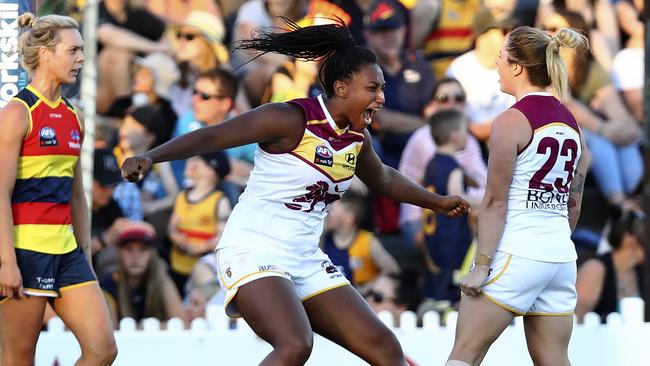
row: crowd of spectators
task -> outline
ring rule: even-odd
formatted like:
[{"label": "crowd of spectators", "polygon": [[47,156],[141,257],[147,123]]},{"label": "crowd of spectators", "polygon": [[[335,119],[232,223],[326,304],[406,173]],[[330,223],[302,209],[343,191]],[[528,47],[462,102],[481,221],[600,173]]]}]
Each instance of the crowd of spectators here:
[{"label": "crowd of spectators", "polygon": [[[435,309],[443,312],[458,306],[457,278],[468,270],[476,233],[476,215],[486,182],[490,122],[514,103],[513,97],[500,92],[495,60],[510,30],[519,25],[537,26],[552,34],[564,26],[577,29],[590,37],[591,49],[561,51],[569,70],[571,94],[566,103],[580,125],[592,159],[581,220],[574,238],[580,257],[578,316],[590,310],[614,311],[621,296],[641,296],[639,272],[633,269],[645,260],[637,245],[641,241],[639,189],[645,172],[641,151],[644,26],[640,20],[644,2],[637,0],[169,0],[104,0],[99,3],[97,109],[98,114],[92,202],[93,261],[114,319],[154,317],[164,320],[176,316],[189,321],[205,314],[205,305],[223,303],[213,256],[224,224],[244,187],[254,164],[255,144],[181,161],[158,164],[141,184],[127,183],[120,179],[120,162],[185,133],[214,124],[262,104],[319,95],[318,64],[269,54],[257,55],[232,49],[236,41],[251,37],[258,27],[272,27],[282,33],[281,15],[302,25],[318,24],[336,16],[347,23],[357,42],[376,52],[386,83],[384,108],[376,114],[371,129],[373,145],[384,163],[402,171],[407,177],[441,193],[460,194],[476,205],[468,219],[441,219],[429,212],[374,195],[356,180],[350,193],[332,208],[321,246],[376,310],[387,309],[397,316],[403,310]],[[41,13],[57,11],[79,17],[78,1],[51,1],[59,5],[41,6]]]}]

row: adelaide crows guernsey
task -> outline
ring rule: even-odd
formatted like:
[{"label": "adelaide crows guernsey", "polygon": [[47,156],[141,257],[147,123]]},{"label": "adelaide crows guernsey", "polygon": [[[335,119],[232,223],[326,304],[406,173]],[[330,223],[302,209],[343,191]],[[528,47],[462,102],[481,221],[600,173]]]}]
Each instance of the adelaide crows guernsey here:
[{"label": "adelaide crows guernsey", "polygon": [[529,144],[519,151],[509,189],[507,211],[504,231],[498,249],[504,252],[530,259],[549,262],[565,262],[574,261],[577,257],[574,245],[570,239],[571,233],[568,218],[568,203],[570,187],[582,152],[579,127],[571,113],[554,97],[549,93],[529,93],[511,107],[522,112],[527,119],[533,131]]},{"label": "adelaide crows guernsey", "polygon": [[51,254],[64,254],[72,251],[78,246],[73,233],[70,204],[74,171],[79,157],[82,141],[82,127],[73,106],[62,97],[52,103],[30,85],[19,92],[13,100],[20,102],[28,109],[30,118],[28,131],[21,148],[17,171],[17,175],[12,197],[12,210],[14,226],[14,244],[16,248]]},{"label": "adelaide crows guernsey", "polygon": [[348,188],[354,175],[357,159],[364,140],[364,134],[353,131],[339,128],[327,110],[322,95],[316,98],[298,99],[288,102],[301,107],[305,117],[303,137],[294,149],[286,153],[271,153],[258,146],[255,155],[254,167],[245,190],[230,216],[219,244],[219,249],[231,246],[244,246],[248,244],[262,244],[271,248],[288,250],[295,254],[312,253],[317,250],[324,219],[332,203],[339,199]]}]

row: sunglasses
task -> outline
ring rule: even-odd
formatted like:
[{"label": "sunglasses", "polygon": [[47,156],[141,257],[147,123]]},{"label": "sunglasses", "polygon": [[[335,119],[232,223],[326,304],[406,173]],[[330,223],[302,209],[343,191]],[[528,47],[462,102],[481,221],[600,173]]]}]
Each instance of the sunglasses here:
[{"label": "sunglasses", "polygon": [[467,97],[463,94],[445,94],[439,93],[434,96],[434,99],[438,102],[442,103],[453,102],[460,103],[464,103]]},{"label": "sunglasses", "polygon": [[367,299],[371,299],[375,302],[378,303],[382,303],[385,301],[390,302],[394,302],[395,300],[394,298],[386,296],[384,293],[378,292],[371,290],[370,290],[366,293],[365,298]]},{"label": "sunglasses", "polygon": [[193,89],[193,95],[196,95],[200,97],[200,99],[206,101],[212,99],[224,99],[229,97],[218,95],[213,95],[196,90],[198,89]]},{"label": "sunglasses", "polygon": [[176,38],[180,40],[182,39],[188,41],[192,41],[198,37],[200,37],[201,36],[195,33],[185,33],[178,31],[176,34]]}]

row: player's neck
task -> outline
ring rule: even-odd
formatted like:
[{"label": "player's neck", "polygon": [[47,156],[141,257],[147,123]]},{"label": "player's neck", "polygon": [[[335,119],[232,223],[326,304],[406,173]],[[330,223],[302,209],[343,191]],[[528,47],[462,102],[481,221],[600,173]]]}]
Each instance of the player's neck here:
[{"label": "player's neck", "polygon": [[549,92],[545,88],[541,88],[537,86],[529,85],[531,84],[525,84],[527,85],[522,85],[515,91],[514,95],[517,101],[518,101],[526,95],[532,93],[538,93]]},{"label": "player's neck", "polygon": [[61,89],[60,91],[61,84],[42,74],[42,72],[36,71],[30,85],[40,93],[44,97],[49,101],[53,102],[58,100],[61,96]]}]

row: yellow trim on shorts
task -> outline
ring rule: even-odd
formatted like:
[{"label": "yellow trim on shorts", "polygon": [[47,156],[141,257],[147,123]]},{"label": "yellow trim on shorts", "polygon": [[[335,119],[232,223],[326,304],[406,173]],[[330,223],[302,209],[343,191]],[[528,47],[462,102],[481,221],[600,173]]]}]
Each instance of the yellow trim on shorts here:
[{"label": "yellow trim on shorts", "polygon": [[75,288],[84,286],[89,285],[95,283],[97,283],[97,280],[89,280],[91,281],[87,281],[76,284],[63,287],[62,286],[59,290],[60,292]]},{"label": "yellow trim on shorts", "polygon": [[485,291],[481,291],[481,295],[482,295],[488,300],[498,306],[504,309],[513,313],[517,316],[522,316],[526,315],[526,314],[509,306],[498,301],[493,298],[485,293]]},{"label": "yellow trim on shorts", "polygon": [[302,302],[321,294],[334,289],[337,288],[345,286],[350,285],[350,283],[344,283],[340,284],[334,285],[318,291],[309,295],[308,295],[301,299]]},{"label": "yellow trim on shorts", "polygon": [[233,290],[231,296],[228,297],[224,303],[224,312],[225,310],[227,316],[234,318],[242,318],[241,314],[237,310],[237,315],[229,315],[227,309],[230,303],[233,299],[234,297],[237,293],[239,288],[237,288]]},{"label": "yellow trim on shorts", "polygon": [[513,256],[512,254],[509,254],[509,256],[504,266],[501,270],[494,278],[487,282],[484,286],[486,286],[490,285],[494,283],[502,276],[509,265],[511,260]]},{"label": "yellow trim on shorts", "polygon": [[574,311],[569,311],[571,312],[555,313],[533,312],[528,312],[524,315],[527,316],[564,316],[573,315],[574,313]]},{"label": "yellow trim on shorts", "polygon": [[[257,274],[260,274],[272,272],[277,273],[283,275],[280,277],[286,278],[290,277],[286,274],[286,272],[274,270],[267,270],[265,271],[257,271],[246,275],[237,280],[237,281],[230,286],[226,286],[226,290],[230,290],[236,286],[237,284],[246,279]],[[224,284],[227,282],[223,281],[223,276],[220,275]]]},{"label": "yellow trim on shorts", "polygon": [[50,290],[45,290],[29,288],[24,288],[23,291],[26,294],[33,296],[57,297],[59,296],[58,292]]}]

